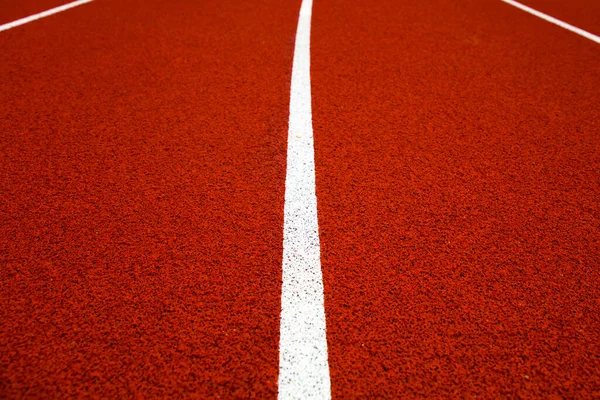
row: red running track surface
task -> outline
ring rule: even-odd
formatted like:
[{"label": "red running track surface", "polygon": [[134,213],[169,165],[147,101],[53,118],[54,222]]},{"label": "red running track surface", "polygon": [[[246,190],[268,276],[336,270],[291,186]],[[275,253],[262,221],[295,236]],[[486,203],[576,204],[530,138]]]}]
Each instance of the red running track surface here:
[{"label": "red running track surface", "polygon": [[94,2],[0,34],[2,84],[0,94],[0,285],[0,392],[3,396],[44,398],[96,396],[106,398],[175,396],[272,398],[277,391],[283,204],[290,73],[299,2],[270,1],[102,1]]},{"label": "red running track surface", "polygon": [[332,0],[314,2],[312,72],[317,184],[333,398],[600,398],[600,179],[600,96],[600,48],[593,42],[534,17],[502,2],[457,0],[409,1]]},{"label": "red running track surface", "polygon": [[593,0],[577,0],[573,1],[559,0],[524,0],[519,2],[530,7],[565,22],[587,31],[597,36],[600,36],[600,2]]},{"label": "red running track surface", "polygon": [[68,0],[5,0],[0,3],[0,24],[11,22],[23,18],[63,5],[71,2]]},{"label": "red running track surface", "polygon": [[[99,0],[0,34],[0,286],[0,395],[11,398],[123,397],[274,398],[277,392],[282,226],[290,75],[299,2],[229,0],[185,1]],[[592,42],[499,1],[438,0],[422,1],[319,0],[314,3],[311,57],[316,166],[332,392],[334,398],[453,398],[457,397],[600,398],[600,135],[600,47]],[[580,11],[556,1],[527,0],[527,5],[597,34],[593,2],[579,0]],[[27,0],[0,5],[2,23],[66,3]]]}]

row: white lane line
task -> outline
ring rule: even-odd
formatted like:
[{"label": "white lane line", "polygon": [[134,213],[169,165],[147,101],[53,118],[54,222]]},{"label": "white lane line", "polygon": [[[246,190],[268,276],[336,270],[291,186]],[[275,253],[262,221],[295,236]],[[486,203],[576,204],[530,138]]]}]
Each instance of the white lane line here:
[{"label": "white lane line", "polygon": [[0,25],[0,32],[34,21],[66,10],[83,4],[90,2],[94,0],[80,0],[60,6],[56,7],[46,11],[23,18],[15,21]]},{"label": "white lane line", "polygon": [[524,5],[513,0],[502,0],[502,1],[549,22],[557,25],[563,28],[580,35],[595,42],[600,44],[600,37],[562,21],[559,20],[553,17],[541,12]]},{"label": "white lane line", "polygon": [[318,226],[311,100],[310,63],[310,37],[312,0],[302,0],[295,42],[291,85],[284,215],[282,307],[280,325],[279,389],[278,399],[330,399],[331,395],[324,304],[324,293],[320,257],[320,246]]}]

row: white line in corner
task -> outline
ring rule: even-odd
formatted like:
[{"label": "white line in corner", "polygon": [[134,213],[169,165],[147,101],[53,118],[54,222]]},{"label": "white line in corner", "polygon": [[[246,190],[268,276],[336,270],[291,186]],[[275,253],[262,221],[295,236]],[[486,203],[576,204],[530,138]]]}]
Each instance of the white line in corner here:
[{"label": "white line in corner", "polygon": [[549,22],[557,25],[563,28],[580,35],[595,42],[600,44],[600,37],[562,21],[536,10],[517,2],[513,0],[502,0],[502,1]]},{"label": "white line in corner", "polygon": [[310,37],[312,0],[302,0],[296,36],[293,63],[291,85],[284,214],[282,307],[280,325],[279,387],[278,396],[279,400],[298,399],[330,399],[331,395],[324,304],[324,293],[320,257],[320,246],[318,226],[311,100],[310,63]]},{"label": "white line in corner", "polygon": [[8,23],[0,25],[0,32],[34,21],[66,10],[83,4],[90,2],[94,0],[79,0],[60,6],[56,7],[52,9],[27,17]]}]

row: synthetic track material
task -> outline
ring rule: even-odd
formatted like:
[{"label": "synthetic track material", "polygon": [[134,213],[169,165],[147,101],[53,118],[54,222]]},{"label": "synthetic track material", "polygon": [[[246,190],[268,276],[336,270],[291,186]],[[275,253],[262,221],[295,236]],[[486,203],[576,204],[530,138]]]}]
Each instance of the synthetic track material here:
[{"label": "synthetic track material", "polygon": [[118,1],[102,0],[0,34],[0,75],[7,78],[0,90],[0,302],[0,392],[7,397],[169,397],[274,398],[277,390],[283,208],[290,73],[299,2],[260,1]]},{"label": "synthetic track material", "polygon": [[40,19],[49,17],[51,16],[91,2],[92,0],[79,0],[66,4],[52,8],[36,14],[30,15],[24,18],[19,19],[6,24],[0,25],[0,32],[11,29],[36,21]]},{"label": "synthetic track material", "polygon": [[593,0],[577,0],[573,1],[557,0],[525,0],[520,2],[539,11],[547,14],[578,27],[598,36],[600,35],[600,2]]},{"label": "synthetic track material", "polygon": [[70,2],[70,0],[8,0],[0,2],[0,24],[11,22],[35,14],[39,13]]},{"label": "synthetic track material", "polygon": [[548,15],[525,5],[514,0],[501,0],[504,2],[515,7],[536,17],[558,26],[588,39],[600,45],[600,36],[597,36],[589,32]]},{"label": "synthetic track material", "polygon": [[600,394],[600,269],[600,213],[600,116],[599,45],[500,2],[461,0],[408,1],[330,0],[315,3],[313,13],[312,56],[313,110],[319,215],[332,389],[333,398],[598,398]]},{"label": "synthetic track material", "polygon": [[[128,397],[275,398],[277,387],[283,207],[290,73],[300,0],[285,4],[275,1],[101,0],[0,34],[0,281],[0,394],[9,398]],[[599,46],[498,1],[405,1],[329,0],[315,2],[311,53],[318,195],[333,397],[450,398],[459,397],[600,398],[599,242],[600,232]],[[599,35],[596,2],[526,1],[528,5]],[[0,24],[66,3],[45,0],[0,3]]]}]

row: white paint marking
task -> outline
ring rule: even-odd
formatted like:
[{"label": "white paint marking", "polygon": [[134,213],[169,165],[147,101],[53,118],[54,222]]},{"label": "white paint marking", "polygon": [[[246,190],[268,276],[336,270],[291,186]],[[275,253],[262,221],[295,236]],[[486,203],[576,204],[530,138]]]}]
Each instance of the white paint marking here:
[{"label": "white paint marking", "polygon": [[94,0],[80,0],[60,6],[59,6],[49,10],[27,17],[8,23],[0,25],[0,32],[34,21],[66,10],[83,4],[90,2]]},{"label": "white paint marking", "polygon": [[282,306],[280,327],[279,390],[278,396],[279,400],[298,399],[330,399],[331,395],[324,304],[324,293],[320,257],[320,246],[318,226],[311,100],[310,63],[310,37],[312,0],[302,0],[295,44],[291,85],[284,215]]},{"label": "white paint marking", "polygon": [[517,2],[513,0],[502,0],[502,1],[549,22],[557,25],[563,28],[580,35],[595,42],[600,44],[600,37],[562,21]]}]

